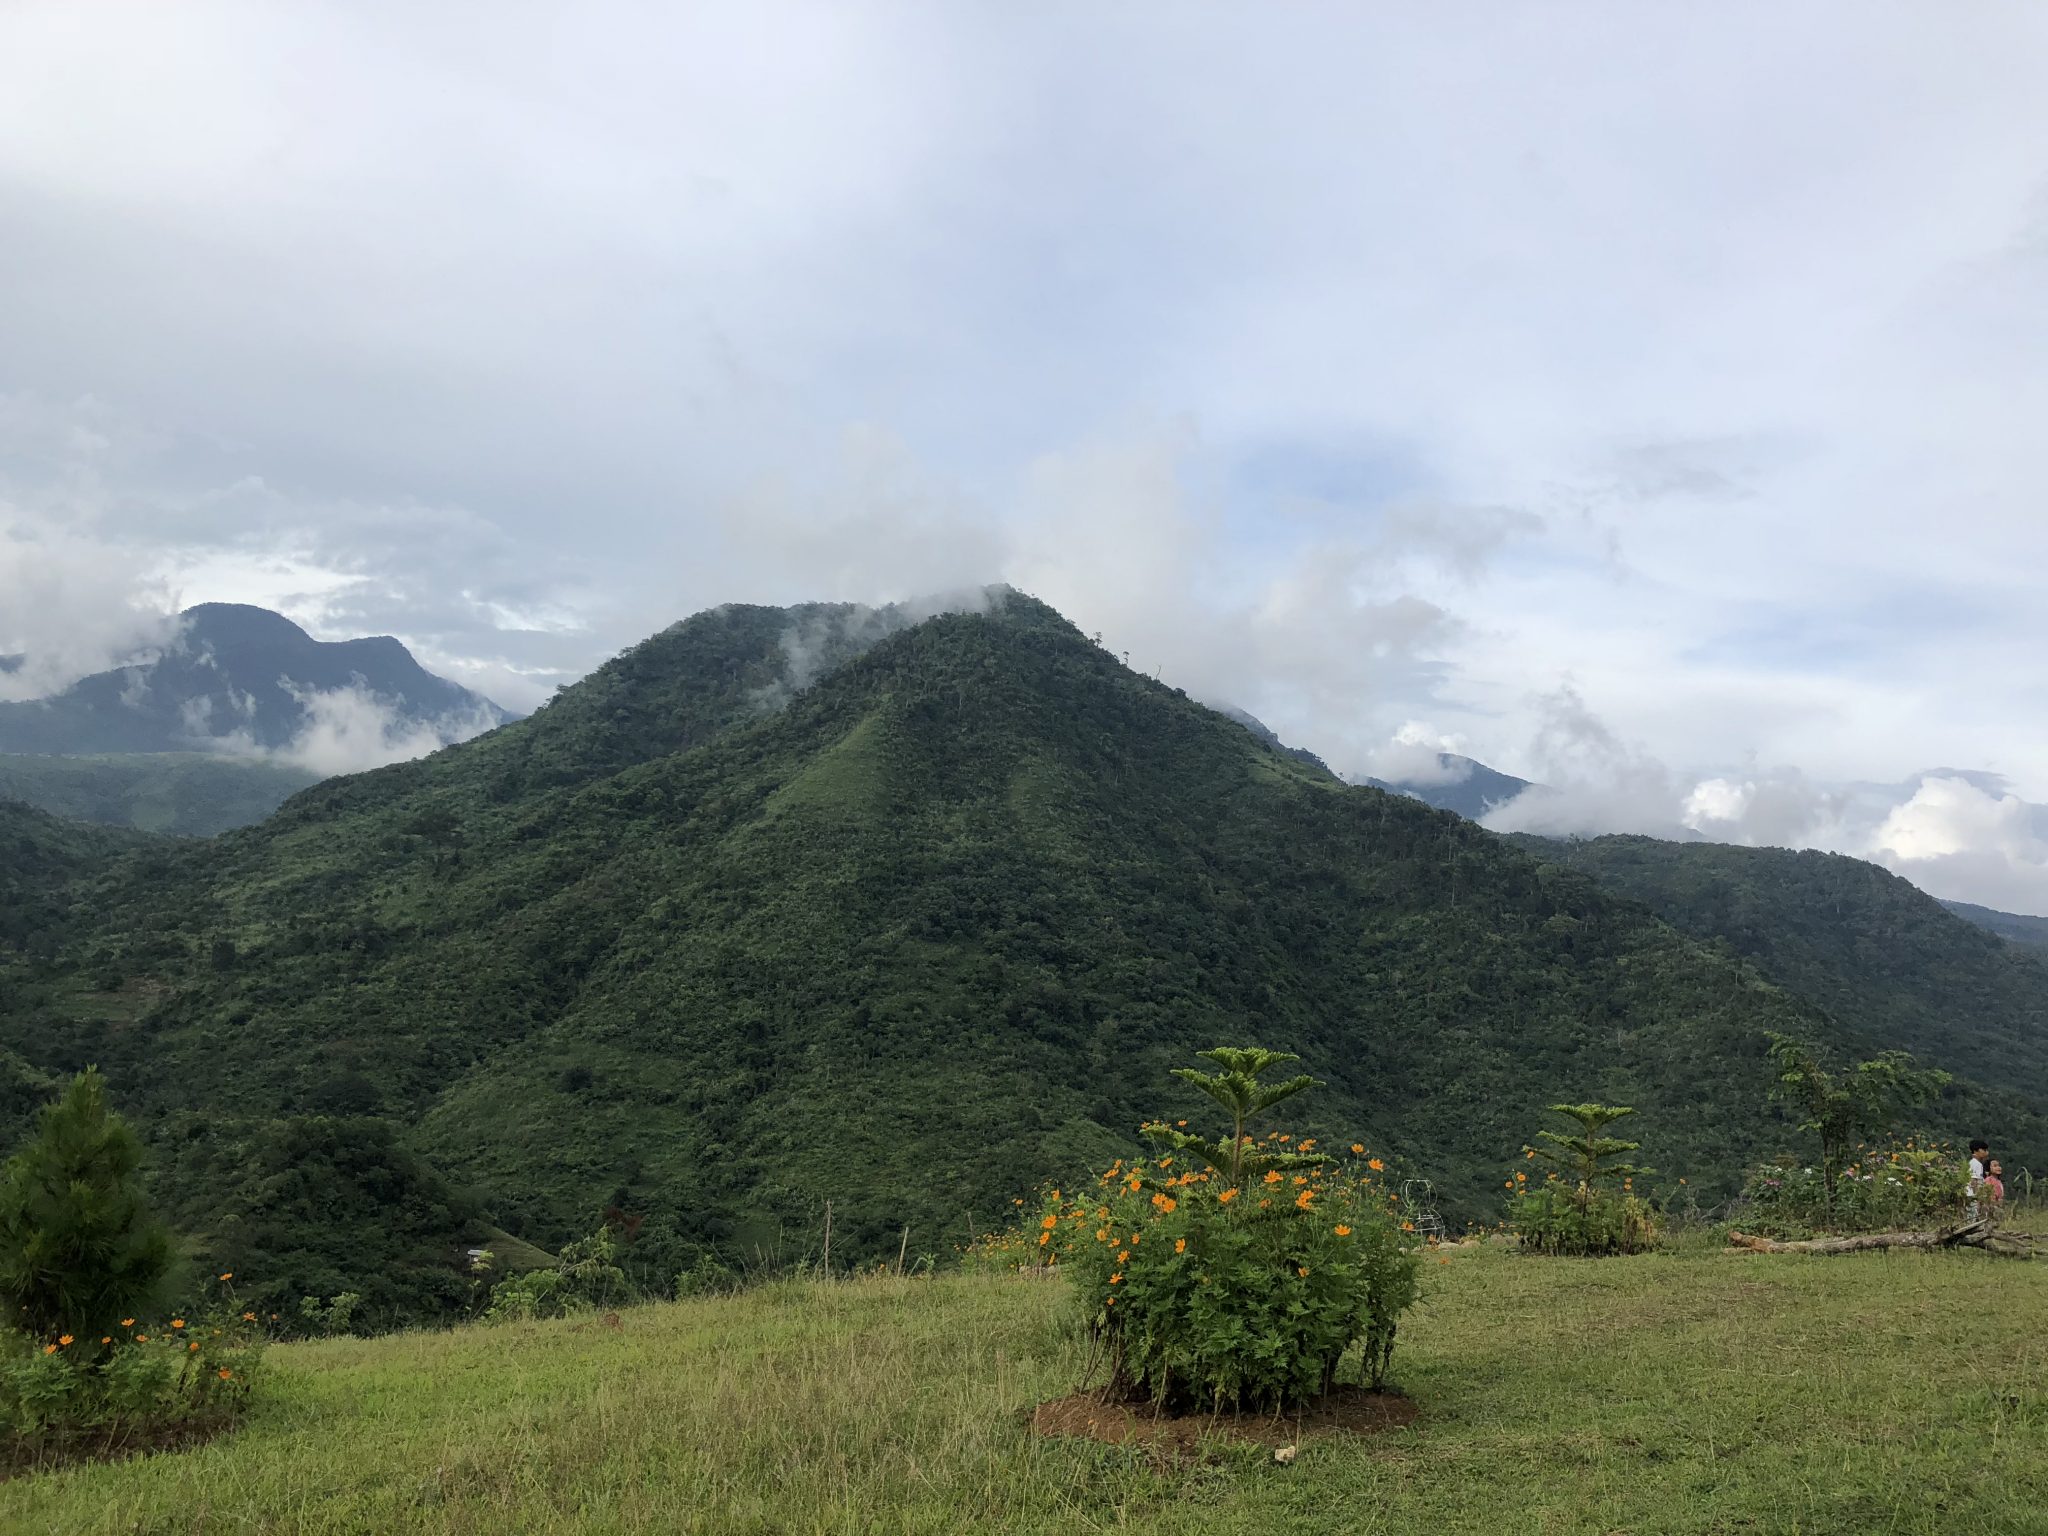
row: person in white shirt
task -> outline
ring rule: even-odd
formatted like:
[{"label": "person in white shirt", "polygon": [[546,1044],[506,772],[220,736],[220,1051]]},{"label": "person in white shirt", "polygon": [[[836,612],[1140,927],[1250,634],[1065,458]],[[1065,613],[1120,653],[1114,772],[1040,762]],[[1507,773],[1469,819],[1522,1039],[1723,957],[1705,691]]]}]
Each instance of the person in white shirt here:
[{"label": "person in white shirt", "polygon": [[1979,1139],[1970,1144],[1967,1191],[1969,1198],[1968,1215],[1973,1220],[1980,1216],[1979,1195],[1986,1176],[1990,1159],[1989,1147],[1986,1141]]}]

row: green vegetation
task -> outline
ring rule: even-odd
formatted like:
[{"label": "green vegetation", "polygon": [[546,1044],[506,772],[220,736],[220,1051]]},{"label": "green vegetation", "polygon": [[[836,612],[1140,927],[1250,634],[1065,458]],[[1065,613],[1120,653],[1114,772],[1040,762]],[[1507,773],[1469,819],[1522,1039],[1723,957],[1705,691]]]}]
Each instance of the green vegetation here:
[{"label": "green vegetation", "polygon": [[173,1260],[169,1231],[147,1210],[138,1175],[142,1147],[132,1131],[106,1108],[103,1083],[88,1069],[40,1116],[38,1135],[0,1170],[0,1302],[6,1310],[0,1336],[0,1456],[9,1467],[69,1454],[104,1454],[127,1445],[159,1443],[168,1433],[222,1425],[244,1401],[259,1349],[253,1312],[233,1316],[229,1273],[207,1288],[212,1302],[203,1318],[172,1317],[164,1327],[142,1319],[162,1301]]},{"label": "green vegetation", "polygon": [[1908,1139],[1855,1146],[1832,1177],[1796,1158],[1781,1158],[1756,1168],[1745,1183],[1740,1209],[1740,1227],[1747,1232],[1781,1238],[1803,1238],[1822,1232],[1846,1233],[1936,1229],[1965,1219],[1969,1203],[1966,1153],[1953,1145]]},{"label": "green vegetation", "polygon": [[[1161,1105],[1154,1085],[1196,1045],[1249,1032],[1316,1061],[1325,1083],[1298,1128],[1332,1142],[1358,1135],[1436,1183],[1453,1218],[1491,1215],[1493,1185],[1542,1105],[1587,1096],[1635,1104],[1660,1166],[1718,1201],[1784,1136],[1763,1114],[1770,1030],[1856,1048],[1869,1036],[1576,875],[1419,803],[1337,783],[1170,689],[1132,673],[1041,604],[1018,598],[917,624],[847,609],[724,609],[696,616],[608,664],[533,717],[419,761],[315,785],[262,824],[201,843],[158,843],[95,874],[47,953],[0,954],[0,1048],[45,1076],[97,1062],[149,1141],[163,1208],[215,1264],[303,1294],[363,1293],[366,1324],[456,1315],[469,1303],[468,1247],[502,1248],[486,1226],[552,1251],[609,1218],[628,1279],[660,1290],[701,1263],[758,1269],[819,1258],[823,1206],[833,1202],[838,1263],[954,1248],[1035,1183],[1132,1154],[1140,1120],[1204,1102],[1191,1084]],[[2048,1093],[2048,1049],[2006,1031],[1974,1042],[1983,1088],[1959,1080],[1928,1115],[1930,1126],[1996,1126],[2018,1162],[2048,1142],[2035,1102]],[[294,1189],[291,1147],[326,1148]]]},{"label": "green vegetation", "polygon": [[1842,1071],[1830,1068],[1821,1049],[1809,1042],[1773,1033],[1768,1055],[1777,1076],[1771,1093],[1806,1117],[1799,1127],[1817,1137],[1823,1210],[1831,1210],[1833,1193],[1841,1173],[1841,1158],[1851,1138],[1892,1132],[1910,1112],[1935,1097],[1950,1080],[1947,1073],[1917,1069],[1908,1053],[1891,1051]]},{"label": "green vegetation", "polygon": [[2048,963],[2033,950],[2005,943],[1897,876],[1873,864],[1840,855],[1624,837],[1571,841],[1518,837],[1510,840],[1561,866],[1586,873],[1614,895],[1642,903],[1670,924],[1726,955],[1747,962],[1769,980],[1829,1013],[1856,1050],[1899,1049],[1986,1083],[2013,1082],[2038,1104],[2048,1072]]},{"label": "green vegetation", "polygon": [[42,1110],[36,1138],[0,1168],[0,1299],[7,1326],[38,1336],[95,1336],[112,1330],[124,1314],[144,1311],[157,1300],[173,1261],[170,1233],[147,1209],[140,1182],[141,1142],[119,1116],[108,1113],[103,1080],[90,1068],[71,1084],[61,1099]]},{"label": "green vegetation", "polygon": [[1404,1322],[1393,1382],[1421,1407],[1417,1425],[1375,1436],[1308,1439],[1292,1465],[1222,1443],[1199,1465],[1163,1466],[1141,1449],[1034,1437],[1025,1421],[1031,1406],[1072,1391],[1086,1362],[1059,1282],[973,1277],[774,1285],[735,1298],[628,1309],[618,1331],[578,1320],[288,1345],[270,1351],[260,1400],[234,1435],[170,1457],[78,1467],[0,1484],[0,1528],[107,1536],[137,1531],[637,1533],[1067,1533],[1093,1531],[1209,1536],[1351,1536],[1360,1531],[1573,1536],[1592,1530],[1698,1536],[1749,1529],[1815,1536],[1921,1536],[2034,1530],[2048,1498],[2048,1297],[2033,1266],[1968,1253],[1856,1259],[1740,1255],[1697,1249],[1588,1262],[1535,1262],[1483,1246],[1426,1261],[1424,1298]]},{"label": "green vegetation", "polygon": [[1220,1048],[1201,1053],[1221,1072],[1177,1071],[1231,1115],[1232,1131],[1214,1142],[1165,1124],[1147,1128],[1171,1155],[1111,1165],[1091,1190],[1063,1200],[1056,1189],[1041,1219],[1040,1246],[1074,1278],[1078,1300],[1116,1396],[1179,1406],[1277,1408],[1316,1397],[1334,1386],[1340,1363],[1356,1346],[1367,1385],[1384,1385],[1400,1316],[1415,1301],[1417,1260],[1407,1252],[1388,1195],[1362,1163],[1347,1167],[1278,1132],[1255,1144],[1245,1128],[1267,1110],[1313,1085],[1308,1076],[1262,1085],[1260,1075],[1297,1057],[1256,1048]]},{"label": "green vegetation", "polygon": [[0,753],[0,800],[16,800],[62,818],[165,834],[205,837],[263,820],[294,794],[317,782],[320,776],[301,769],[214,754],[185,752],[116,754],[76,757]]},{"label": "green vegetation", "polygon": [[1510,1222],[1525,1251],[1556,1256],[1595,1256],[1643,1252],[1656,1244],[1657,1234],[1652,1209],[1633,1189],[1634,1179],[1652,1172],[1626,1160],[1641,1144],[1605,1134],[1609,1126],[1636,1113],[1633,1107],[1586,1104],[1554,1104],[1550,1110],[1573,1123],[1574,1133],[1540,1130],[1536,1139],[1544,1145],[1524,1147],[1524,1160],[1544,1162],[1549,1167],[1543,1182],[1532,1184],[1521,1170],[1515,1174],[1509,1190]]}]

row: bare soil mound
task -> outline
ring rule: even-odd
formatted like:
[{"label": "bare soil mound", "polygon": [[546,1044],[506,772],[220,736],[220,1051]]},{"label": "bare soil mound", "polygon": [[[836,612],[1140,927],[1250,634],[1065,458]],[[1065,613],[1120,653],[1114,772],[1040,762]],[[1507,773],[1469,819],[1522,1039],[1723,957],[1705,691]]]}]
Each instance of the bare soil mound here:
[{"label": "bare soil mound", "polygon": [[1086,1437],[1109,1443],[1139,1445],[1177,1463],[1198,1459],[1205,1443],[1220,1439],[1280,1449],[1332,1434],[1368,1434],[1411,1425],[1420,1413],[1414,1401],[1391,1392],[1373,1392],[1357,1386],[1342,1386],[1295,1411],[1275,1415],[1162,1410],[1151,1404],[1126,1404],[1108,1400],[1098,1391],[1083,1392],[1039,1405],[1031,1418],[1034,1432],[1051,1437]]}]

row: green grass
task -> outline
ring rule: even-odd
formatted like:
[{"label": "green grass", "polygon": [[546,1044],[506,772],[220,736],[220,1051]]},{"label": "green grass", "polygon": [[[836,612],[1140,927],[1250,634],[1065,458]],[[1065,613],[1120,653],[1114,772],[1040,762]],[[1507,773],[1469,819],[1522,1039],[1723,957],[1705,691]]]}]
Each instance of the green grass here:
[{"label": "green grass", "polygon": [[1163,1473],[1123,1448],[1034,1439],[1024,1421],[1032,1404],[1071,1389],[1080,1364],[1061,1284],[975,1277],[774,1286],[734,1299],[630,1309],[617,1333],[590,1321],[297,1345],[273,1350],[262,1410],[235,1436],[180,1454],[24,1477],[0,1487],[0,1527],[12,1532],[950,1532],[1370,1533],[2021,1532],[2048,1530],[2048,1270],[1975,1254],[1807,1259],[1697,1249],[1607,1261],[1543,1261],[1485,1249],[1428,1265],[1428,1299],[1405,1326],[1395,1376],[1424,1411],[1417,1427],[1372,1439],[1310,1441],[1290,1468],[1249,1450],[1222,1450],[1209,1464]]}]

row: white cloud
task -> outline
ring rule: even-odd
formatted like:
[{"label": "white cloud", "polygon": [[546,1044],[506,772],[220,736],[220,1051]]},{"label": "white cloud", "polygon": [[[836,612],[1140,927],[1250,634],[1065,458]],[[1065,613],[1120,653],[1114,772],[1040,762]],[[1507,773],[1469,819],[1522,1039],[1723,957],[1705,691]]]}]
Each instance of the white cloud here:
[{"label": "white cloud", "polygon": [[357,772],[419,757],[490,730],[497,722],[486,709],[424,721],[404,716],[399,706],[362,686],[325,690],[299,690],[285,681],[285,685],[306,712],[306,723],[284,748],[266,748],[258,745],[246,731],[204,736],[198,744],[209,750],[302,768],[323,776]]}]

